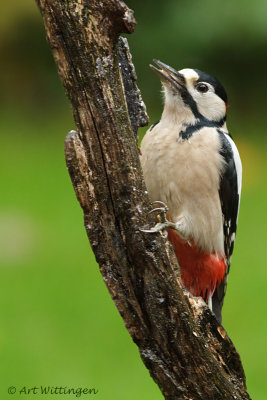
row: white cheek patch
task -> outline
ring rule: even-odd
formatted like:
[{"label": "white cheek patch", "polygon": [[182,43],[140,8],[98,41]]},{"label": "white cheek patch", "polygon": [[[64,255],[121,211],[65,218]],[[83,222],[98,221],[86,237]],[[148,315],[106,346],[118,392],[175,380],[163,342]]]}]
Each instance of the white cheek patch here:
[{"label": "white cheek patch", "polygon": [[219,120],[225,116],[226,110],[225,104],[223,100],[218,96],[211,87],[208,92],[202,94],[197,91],[192,82],[187,85],[187,90],[191,95],[197,105],[198,111],[206,118],[210,120]]},{"label": "white cheek patch", "polygon": [[200,98],[197,100],[198,108],[201,114],[212,121],[214,119],[217,120],[224,117],[226,109],[225,108],[225,104],[223,100],[218,97],[215,93],[212,92],[207,94],[207,96],[203,95],[203,98]]},{"label": "white cheek patch", "polygon": [[188,91],[194,100],[201,115],[210,120],[218,120],[222,119],[225,115],[226,110],[224,101],[220,97],[215,94],[214,90],[211,85],[207,83],[209,87],[209,91],[203,94],[197,91],[195,87],[195,82],[199,80],[199,75],[194,69],[186,68],[179,71],[184,77],[186,82],[186,86]]}]

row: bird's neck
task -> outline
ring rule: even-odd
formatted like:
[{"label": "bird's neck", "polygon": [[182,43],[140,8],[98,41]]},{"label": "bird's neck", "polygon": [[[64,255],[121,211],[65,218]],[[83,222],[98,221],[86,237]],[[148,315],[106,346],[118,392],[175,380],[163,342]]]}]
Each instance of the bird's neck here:
[{"label": "bird's neck", "polygon": [[161,119],[161,123],[165,124],[168,126],[174,126],[176,127],[180,125],[187,124],[193,124],[196,120],[195,116],[194,115],[189,107],[185,107],[184,104],[179,105],[166,103],[164,107],[164,108]]},{"label": "bird's neck", "polygon": [[166,126],[169,128],[173,127],[177,129],[177,127],[182,126],[186,126],[195,125],[201,123],[205,126],[205,121],[209,127],[210,124],[217,126],[227,132],[226,119],[223,118],[219,121],[214,120],[210,120],[204,117],[199,119],[197,119],[189,107],[185,106],[184,104],[178,105],[174,103],[165,103],[164,109],[162,114],[161,121],[160,120],[162,126]]}]

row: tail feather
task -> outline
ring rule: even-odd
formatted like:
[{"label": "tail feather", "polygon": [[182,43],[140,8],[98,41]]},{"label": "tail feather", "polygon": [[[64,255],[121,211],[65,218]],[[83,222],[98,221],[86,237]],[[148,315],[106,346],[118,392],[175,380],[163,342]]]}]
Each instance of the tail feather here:
[{"label": "tail feather", "polygon": [[221,312],[224,300],[225,293],[226,289],[227,281],[227,276],[225,276],[225,277],[219,285],[215,290],[214,294],[212,298],[212,310],[214,313],[217,319],[220,324],[222,323],[222,317]]}]

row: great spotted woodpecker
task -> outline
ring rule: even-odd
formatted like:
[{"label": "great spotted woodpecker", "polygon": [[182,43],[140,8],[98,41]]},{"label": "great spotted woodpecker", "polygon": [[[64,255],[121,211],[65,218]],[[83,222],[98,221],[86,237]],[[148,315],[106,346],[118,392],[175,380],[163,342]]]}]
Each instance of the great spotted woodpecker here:
[{"label": "great spotted woodpecker", "polygon": [[169,241],[173,244],[181,269],[181,274],[184,285],[194,296],[202,296],[221,324],[221,313],[235,238],[241,191],[242,167],[240,157],[236,146],[228,132],[226,125],[226,115],[228,106],[227,95],[222,85],[213,77],[206,73],[196,69],[185,69],[178,71],[157,60],[153,61],[160,69],[150,66],[160,77],[163,86],[164,98],[164,110],[160,121],[149,128],[141,144],[141,162],[145,180],[151,200],[162,202],[169,208],[166,219],[147,232],[152,232],[167,229]]}]

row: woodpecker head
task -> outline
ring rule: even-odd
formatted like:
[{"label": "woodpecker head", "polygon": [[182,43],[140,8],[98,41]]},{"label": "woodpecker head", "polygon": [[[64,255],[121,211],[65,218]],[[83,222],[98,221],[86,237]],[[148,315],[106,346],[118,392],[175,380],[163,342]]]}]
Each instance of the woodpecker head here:
[{"label": "woodpecker head", "polygon": [[149,66],[159,75],[163,85],[165,100],[165,113],[169,115],[177,115],[181,119],[181,115],[185,115],[188,120],[191,120],[204,118],[210,121],[218,122],[222,126],[225,120],[228,104],[226,91],[217,79],[210,75],[197,69],[184,69],[177,71],[169,66],[157,60],[153,60],[156,65],[160,67],[159,69],[152,65]]}]

